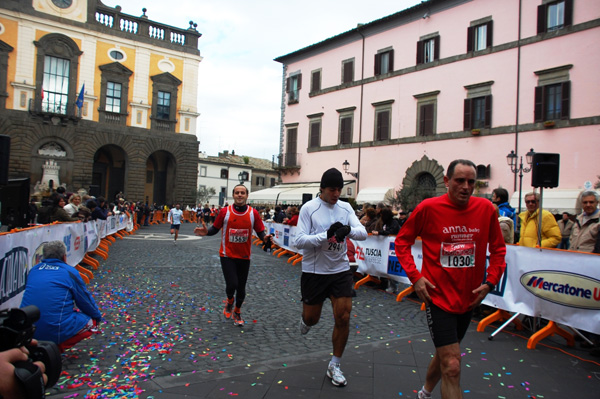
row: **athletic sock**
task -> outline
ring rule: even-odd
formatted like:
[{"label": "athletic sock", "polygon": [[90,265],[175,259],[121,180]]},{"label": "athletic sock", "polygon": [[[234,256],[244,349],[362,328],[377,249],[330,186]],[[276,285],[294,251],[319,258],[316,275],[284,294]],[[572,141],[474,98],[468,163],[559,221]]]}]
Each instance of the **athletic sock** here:
[{"label": "athletic sock", "polygon": [[332,358],[330,362],[330,364],[339,364],[341,363],[341,359],[340,357],[332,356]]}]

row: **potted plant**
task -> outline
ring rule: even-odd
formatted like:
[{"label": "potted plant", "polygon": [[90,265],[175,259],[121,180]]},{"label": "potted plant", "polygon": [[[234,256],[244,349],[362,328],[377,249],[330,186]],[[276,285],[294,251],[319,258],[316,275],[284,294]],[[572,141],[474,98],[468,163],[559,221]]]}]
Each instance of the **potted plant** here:
[{"label": "potted plant", "polygon": [[547,128],[553,128],[555,126],[555,122],[551,120],[543,122],[544,127]]},{"label": "potted plant", "polygon": [[479,135],[481,131],[479,130],[481,129],[472,129],[471,131],[472,135]]}]

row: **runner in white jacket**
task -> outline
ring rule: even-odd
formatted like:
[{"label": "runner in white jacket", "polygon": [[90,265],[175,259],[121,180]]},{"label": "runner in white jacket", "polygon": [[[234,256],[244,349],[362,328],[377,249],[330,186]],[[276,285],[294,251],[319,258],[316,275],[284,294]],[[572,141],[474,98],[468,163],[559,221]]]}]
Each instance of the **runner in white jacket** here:
[{"label": "runner in white jacket", "polygon": [[301,287],[303,306],[300,328],[302,335],[308,333],[310,327],[318,323],[325,298],[331,300],[335,322],[332,338],[333,344],[333,356],[326,373],[336,386],[345,386],[347,382],[340,369],[340,361],[348,339],[350,313],[352,308],[353,278],[346,252],[346,237],[363,241],[367,236],[367,232],[356,216],[354,210],[347,202],[338,201],[344,184],[341,172],[333,167],[324,173],[321,180],[321,191],[318,197],[303,205],[300,212],[295,241],[295,246],[303,251]]}]

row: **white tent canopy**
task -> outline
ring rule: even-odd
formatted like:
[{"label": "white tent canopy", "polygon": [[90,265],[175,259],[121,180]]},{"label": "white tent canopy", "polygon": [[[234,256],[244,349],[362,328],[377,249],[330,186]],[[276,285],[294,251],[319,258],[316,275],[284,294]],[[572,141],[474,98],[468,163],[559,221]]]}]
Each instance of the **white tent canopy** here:
[{"label": "white tent canopy", "polygon": [[[278,185],[270,188],[251,192],[248,198],[248,204],[273,205],[299,205],[303,204],[303,199],[305,194],[310,195],[310,199],[314,198],[319,194],[320,186],[320,182],[312,182],[308,183],[291,183]],[[354,181],[344,181],[345,186],[352,187]],[[343,192],[341,197],[346,197],[345,192]]]},{"label": "white tent canopy", "polygon": [[374,204],[374,205],[380,202],[383,202],[385,197],[388,192],[393,196],[393,188],[389,187],[374,187],[368,188],[361,189],[356,198],[357,204],[363,204],[365,203]]},{"label": "white tent canopy", "polygon": [[[580,194],[586,190],[576,189],[544,189],[543,191],[542,208],[554,214],[560,214],[564,212],[568,212],[571,214],[577,214],[577,200]],[[517,190],[512,196],[510,200],[510,205],[518,210],[519,197],[519,193]],[[521,209],[522,211],[526,210],[524,199],[525,195],[531,190],[524,191],[522,192],[521,203]]]}]

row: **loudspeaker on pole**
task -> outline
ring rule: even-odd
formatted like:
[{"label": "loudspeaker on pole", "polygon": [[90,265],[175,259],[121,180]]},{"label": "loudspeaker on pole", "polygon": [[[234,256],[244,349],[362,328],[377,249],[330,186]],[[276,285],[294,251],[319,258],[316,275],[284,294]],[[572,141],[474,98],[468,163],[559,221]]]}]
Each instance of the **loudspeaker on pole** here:
[{"label": "loudspeaker on pole", "polygon": [[559,183],[560,154],[554,153],[535,153],[533,157],[532,170],[532,186],[534,187],[553,188],[558,187]]},{"label": "loudspeaker on pole", "polygon": [[11,137],[6,135],[0,135],[0,186],[4,186],[8,184],[8,172],[9,168],[10,148]]}]

